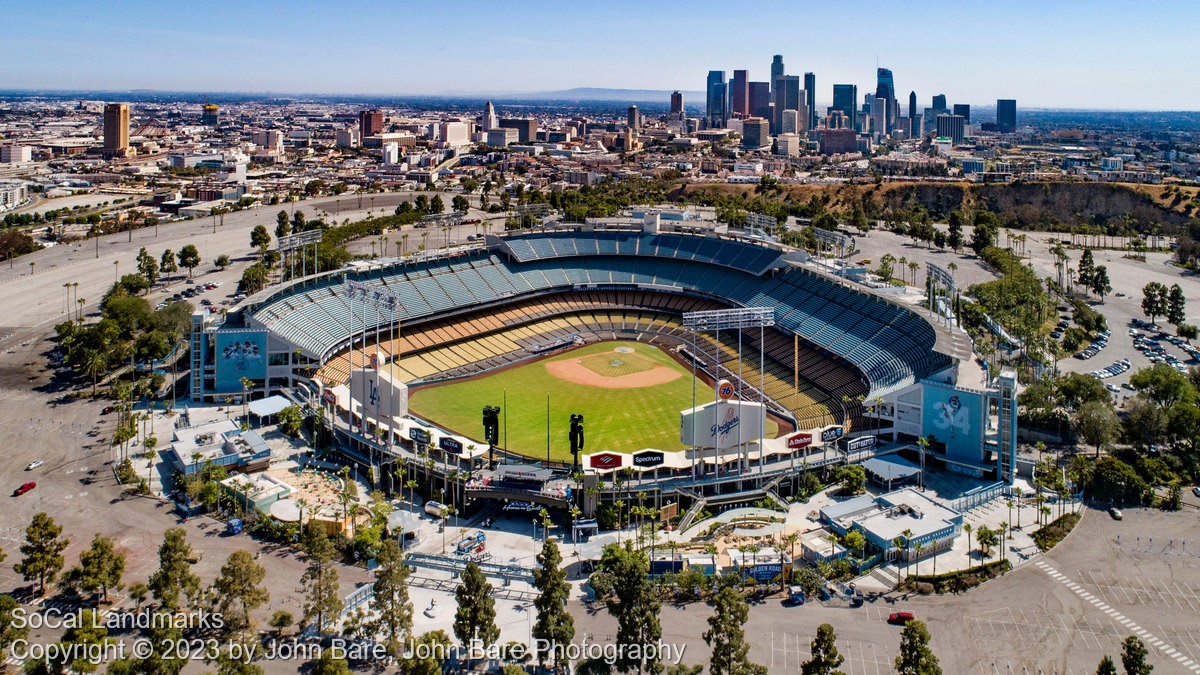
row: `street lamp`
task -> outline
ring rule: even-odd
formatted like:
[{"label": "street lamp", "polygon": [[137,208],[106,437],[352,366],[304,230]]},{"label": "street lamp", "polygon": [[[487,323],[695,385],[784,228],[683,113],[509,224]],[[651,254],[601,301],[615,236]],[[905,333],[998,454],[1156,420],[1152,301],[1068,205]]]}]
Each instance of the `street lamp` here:
[{"label": "street lamp", "polygon": [[119,260],[113,260],[114,268],[114,283],[119,283]]}]

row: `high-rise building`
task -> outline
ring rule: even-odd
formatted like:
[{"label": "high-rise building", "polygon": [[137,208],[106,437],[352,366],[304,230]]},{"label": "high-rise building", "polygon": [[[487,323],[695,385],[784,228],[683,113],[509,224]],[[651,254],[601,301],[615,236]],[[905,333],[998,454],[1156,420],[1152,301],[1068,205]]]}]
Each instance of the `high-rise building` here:
[{"label": "high-rise building", "polygon": [[707,95],[706,106],[706,126],[711,129],[724,128],[729,117],[727,107],[728,97],[724,71],[714,70],[708,72],[706,91]]},{"label": "high-rise building", "polygon": [[878,136],[882,137],[888,133],[889,125],[887,119],[887,112],[889,108],[888,101],[880,96],[874,99],[871,108],[871,114],[872,132]]},{"label": "high-rise building", "polygon": [[798,110],[803,102],[802,98],[802,91],[800,87],[800,76],[784,75],[777,79],[777,89],[774,104],[774,119],[773,124],[774,130],[777,134],[782,124],[782,115],[785,110]]},{"label": "high-rise building", "polygon": [[908,103],[908,133],[910,138],[919,136],[922,132],[919,120],[920,116],[917,107],[917,97],[915,91],[910,91]]},{"label": "high-rise building", "polygon": [[885,127],[877,130],[880,134],[888,133],[893,129],[895,122],[895,106],[896,102],[894,82],[892,71],[886,68],[877,68],[877,86],[875,94],[875,99],[884,99],[884,117]]},{"label": "high-rise building", "polygon": [[752,116],[749,103],[749,91],[748,70],[735,70],[730,84],[731,88],[731,115],[738,115],[744,117]]},{"label": "high-rise building", "polygon": [[953,105],[953,114],[963,117],[966,124],[970,124],[970,104],[956,104]]},{"label": "high-rise building", "polygon": [[214,104],[206,104],[202,107],[202,111],[200,120],[202,125],[214,127],[219,125],[220,114],[219,107]]},{"label": "high-rise building", "polygon": [[944,94],[934,95],[932,101],[932,109],[936,114],[948,111],[947,104],[947,100]]},{"label": "high-rise building", "polygon": [[770,83],[766,82],[749,82],[749,103],[750,115],[758,117],[769,118],[771,113],[771,104]]},{"label": "high-rise building", "polygon": [[757,149],[770,144],[770,128],[769,123],[766,119],[755,117],[746,118],[742,123],[742,147],[749,149]]},{"label": "high-rise building", "polygon": [[915,118],[918,113],[917,108],[917,96],[915,91],[910,91],[908,103],[908,116],[910,120]]},{"label": "high-rise building", "polygon": [[383,130],[384,118],[382,111],[376,109],[360,111],[359,116],[359,121],[360,137],[364,139],[380,134]]},{"label": "high-rise building", "polygon": [[965,135],[965,120],[962,116],[958,115],[942,113],[936,116],[937,124],[937,136],[947,138],[951,140],[952,144],[956,146],[961,144]]},{"label": "high-rise building", "polygon": [[777,96],[777,81],[784,76],[785,70],[782,55],[774,55],[773,58],[770,71],[771,75],[770,80],[772,100],[775,103]]},{"label": "high-rise building", "polygon": [[837,110],[842,112],[845,117],[845,123],[848,129],[857,129],[857,86],[852,84],[833,84],[833,104],[829,111]]},{"label": "high-rise building", "polygon": [[782,122],[776,134],[788,133],[793,134],[797,133],[799,128],[799,111],[795,110],[784,110],[782,114]]},{"label": "high-rise building", "polygon": [[670,99],[670,113],[672,119],[684,119],[684,101],[683,94],[677,90],[672,93]]},{"label": "high-rise building", "polygon": [[537,140],[537,120],[534,118],[503,118],[499,120],[499,128],[514,129],[518,130],[518,143],[529,143]]},{"label": "high-rise building", "polygon": [[106,153],[115,154],[123,154],[129,149],[129,134],[130,114],[129,105],[121,103],[112,103],[106,105],[104,109],[103,126],[104,137],[103,142],[103,148]]},{"label": "high-rise building", "polygon": [[635,105],[631,105],[627,110],[627,126],[635,132],[640,131],[640,124],[641,122],[639,108]]},{"label": "high-rise building", "polygon": [[808,111],[807,129],[812,129],[817,127],[817,115],[815,105],[815,91],[816,87],[815,74],[807,71],[804,75],[804,82],[805,100]]},{"label": "high-rise building", "polygon": [[495,109],[491,101],[490,100],[486,103],[482,121],[482,129],[484,132],[499,128],[499,124]]},{"label": "high-rise building", "polygon": [[1001,133],[1009,133],[1015,130],[1016,126],[1016,101],[1012,99],[999,99],[997,102],[997,125]]}]

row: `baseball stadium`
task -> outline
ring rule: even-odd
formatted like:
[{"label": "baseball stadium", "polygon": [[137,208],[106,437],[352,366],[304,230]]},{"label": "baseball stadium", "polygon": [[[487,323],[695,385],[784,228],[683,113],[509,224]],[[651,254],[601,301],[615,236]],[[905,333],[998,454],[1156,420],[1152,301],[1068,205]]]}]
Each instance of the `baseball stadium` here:
[{"label": "baseball stadium", "polygon": [[[915,450],[915,438],[937,434],[930,460],[974,476],[1000,478],[1011,472],[1016,415],[1006,416],[1013,394],[1003,385],[979,391],[956,386],[960,365],[973,358],[969,339],[942,316],[829,272],[803,251],[711,230],[685,231],[649,215],[640,223],[564,226],[488,236],[478,244],[400,258],[353,263],[344,269],[294,280],[253,295],[223,318],[200,310],[194,316],[193,398],[215,400],[231,394],[284,395],[321,420],[337,453],[373,472],[385,488],[396,465],[458,481],[452,498],[468,509],[478,499],[526,499],[556,508],[570,505],[570,485],[586,488],[585,512],[616,494],[615,485],[686,506],[745,501],[792,491],[798,474],[817,467]],[[259,364],[225,363],[226,344],[258,345],[268,358]],[[952,428],[940,398],[953,393]],[[486,407],[495,411],[494,431],[488,432]],[[1001,425],[987,422],[1000,409]]]}]

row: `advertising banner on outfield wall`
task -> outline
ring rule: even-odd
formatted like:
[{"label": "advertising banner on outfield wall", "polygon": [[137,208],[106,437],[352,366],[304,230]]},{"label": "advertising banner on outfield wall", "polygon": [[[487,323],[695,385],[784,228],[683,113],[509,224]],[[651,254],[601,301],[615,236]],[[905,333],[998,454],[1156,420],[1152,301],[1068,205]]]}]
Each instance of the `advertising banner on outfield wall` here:
[{"label": "advertising banner on outfield wall", "polygon": [[742,443],[757,441],[763,434],[763,406],[757,402],[739,401],[723,401],[709,403],[680,412],[680,438],[682,443],[689,446],[708,448],[730,448]]}]

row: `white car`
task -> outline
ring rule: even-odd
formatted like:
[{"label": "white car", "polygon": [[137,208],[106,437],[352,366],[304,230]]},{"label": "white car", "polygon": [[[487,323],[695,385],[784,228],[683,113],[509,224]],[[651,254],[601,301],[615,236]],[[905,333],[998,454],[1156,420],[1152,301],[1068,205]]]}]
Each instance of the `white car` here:
[{"label": "white car", "polygon": [[37,460],[32,462],[25,467],[25,471],[30,471],[38,468],[44,465],[45,462],[42,460]]}]

